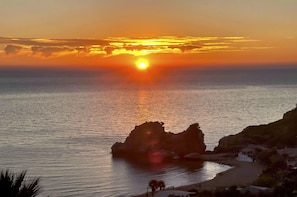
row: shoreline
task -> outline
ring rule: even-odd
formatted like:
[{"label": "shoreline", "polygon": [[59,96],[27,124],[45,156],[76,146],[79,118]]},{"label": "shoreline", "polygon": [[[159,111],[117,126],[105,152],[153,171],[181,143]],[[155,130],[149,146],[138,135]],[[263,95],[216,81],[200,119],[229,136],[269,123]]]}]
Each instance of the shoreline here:
[{"label": "shoreline", "polygon": [[246,186],[251,184],[256,181],[259,176],[265,168],[265,167],[257,162],[250,162],[240,161],[233,157],[233,158],[229,157],[223,158],[227,156],[222,154],[223,155],[201,155],[205,160],[203,161],[210,161],[222,164],[231,166],[232,168],[217,174],[214,178],[209,180],[194,184],[176,187],[175,189],[184,190],[196,189],[197,190],[212,190],[229,187],[234,185],[241,186]]},{"label": "shoreline", "polygon": [[[223,154],[205,154],[199,156],[201,160],[213,162],[230,166],[231,168],[225,171],[219,173],[212,179],[192,184],[175,187],[174,186],[174,190],[180,190],[187,191],[192,189],[196,189],[197,191],[208,190],[212,190],[230,187],[234,185],[241,186],[247,186],[251,184],[256,181],[259,176],[262,172],[266,168],[262,165],[257,162],[250,162],[240,161],[236,159],[237,158],[230,154],[221,153]],[[138,195],[134,195],[133,197],[145,197],[146,193]]]}]

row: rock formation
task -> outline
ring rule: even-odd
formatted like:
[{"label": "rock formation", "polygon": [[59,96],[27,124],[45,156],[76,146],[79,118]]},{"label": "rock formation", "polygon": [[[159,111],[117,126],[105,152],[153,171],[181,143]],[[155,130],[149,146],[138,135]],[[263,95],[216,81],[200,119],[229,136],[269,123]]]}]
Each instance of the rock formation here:
[{"label": "rock formation", "polygon": [[274,146],[279,147],[283,147],[287,146],[288,147],[297,145],[297,108],[292,110],[285,113],[282,119],[275,122],[270,123],[266,125],[252,126],[247,127],[241,132],[235,135],[231,135],[223,138],[219,141],[219,145],[215,148],[215,152],[225,152],[238,151],[243,148],[249,144],[253,144],[267,146],[269,147]]},{"label": "rock formation", "polygon": [[198,123],[190,125],[188,129],[180,133],[176,134],[171,133],[164,130],[163,123],[159,122],[147,122],[135,127],[126,139],[124,143],[117,142],[111,147],[112,151],[112,155],[115,157],[122,157],[130,159],[142,159],[147,160],[154,163],[162,162],[165,160],[172,159],[175,157],[183,158],[187,154],[195,152],[200,153],[205,153],[206,146],[204,143],[204,134],[200,129]]}]

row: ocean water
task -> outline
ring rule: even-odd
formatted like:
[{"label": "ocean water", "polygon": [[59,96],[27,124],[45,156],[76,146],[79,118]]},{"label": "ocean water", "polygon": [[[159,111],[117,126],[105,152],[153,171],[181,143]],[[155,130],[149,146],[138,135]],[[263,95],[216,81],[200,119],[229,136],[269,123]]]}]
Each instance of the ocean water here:
[{"label": "ocean water", "polygon": [[198,122],[205,135],[205,141],[208,150],[212,150],[217,144],[221,137],[239,132],[249,125],[265,124],[280,119],[285,112],[295,107],[297,102],[297,67],[263,67],[261,68],[216,68],[209,69],[187,68],[175,68],[143,73],[135,73],[131,70],[111,69],[86,70],[48,69],[0,69],[0,168],[16,171],[28,170],[28,176],[41,176],[42,196],[63,197],[80,196],[84,197],[99,196],[127,196],[146,192],[148,181],[152,179],[164,180],[167,186],[176,186],[194,183],[213,178],[216,174],[230,167],[210,162],[188,162],[142,166],[119,159],[111,158],[110,147],[117,141],[123,142],[135,125],[148,121],[161,121],[165,123],[165,131],[177,133],[183,131],[192,123]]}]

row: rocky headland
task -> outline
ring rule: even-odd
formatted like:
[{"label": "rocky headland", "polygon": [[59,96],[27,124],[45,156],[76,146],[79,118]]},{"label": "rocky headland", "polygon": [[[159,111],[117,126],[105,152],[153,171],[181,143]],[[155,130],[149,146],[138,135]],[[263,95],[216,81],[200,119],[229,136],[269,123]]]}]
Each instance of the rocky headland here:
[{"label": "rocky headland", "polygon": [[135,127],[130,133],[124,143],[120,142],[117,142],[111,147],[113,156],[125,158],[133,160],[143,160],[154,163],[157,163],[176,158],[182,158],[186,155],[193,152],[203,154],[201,153],[205,153],[206,146],[204,142],[204,135],[200,128],[198,123],[193,124],[189,126],[186,130],[180,133],[176,134],[170,132],[166,132],[164,128],[164,124],[161,122],[147,122]]},{"label": "rocky headland", "polygon": [[251,126],[247,127],[241,132],[235,135],[226,136],[219,140],[219,144],[214,150],[216,153],[221,152],[238,152],[245,147],[251,144],[255,145],[259,145],[267,147],[276,147],[280,148],[287,147],[293,147],[297,145],[297,108],[289,111],[284,114],[282,119],[265,125]]}]

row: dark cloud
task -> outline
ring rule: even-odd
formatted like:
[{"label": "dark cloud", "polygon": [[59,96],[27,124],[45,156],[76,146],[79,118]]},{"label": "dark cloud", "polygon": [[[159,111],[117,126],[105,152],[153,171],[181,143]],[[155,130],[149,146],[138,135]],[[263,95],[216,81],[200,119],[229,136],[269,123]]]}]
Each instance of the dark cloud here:
[{"label": "dark cloud", "polygon": [[154,46],[150,46],[138,45],[124,45],[123,49],[124,48],[127,50],[133,50],[131,51],[136,50],[140,50],[138,51],[142,50],[146,50],[153,49],[156,48]]},{"label": "dark cloud", "polygon": [[200,46],[186,45],[178,45],[174,46],[168,46],[168,48],[173,49],[178,49],[182,52],[191,51],[195,49],[199,49],[202,47]]},{"label": "dark cloud", "polygon": [[11,45],[7,45],[4,49],[4,50],[7,55],[11,54],[15,54],[19,52],[22,48],[21,46]]},{"label": "dark cloud", "polygon": [[71,47],[86,46],[98,45],[105,46],[109,45],[110,41],[109,40],[91,39],[46,39],[26,38],[14,38],[0,37],[0,43],[10,44],[19,45],[41,46],[45,47],[56,46],[67,46]]},{"label": "dark cloud", "polygon": [[73,50],[67,47],[37,47],[35,46],[31,48],[31,49],[34,55],[35,54],[40,54],[45,57],[49,57],[55,54],[57,54],[63,52],[68,52],[73,51]]},{"label": "dark cloud", "polygon": [[3,43],[1,44],[6,43],[4,44],[11,43],[9,42],[10,38],[2,37],[0,37],[0,43]]},{"label": "dark cloud", "polygon": [[113,51],[113,50],[117,49],[115,47],[107,46],[108,47],[104,47],[104,51],[105,51],[107,55],[111,55]]}]

